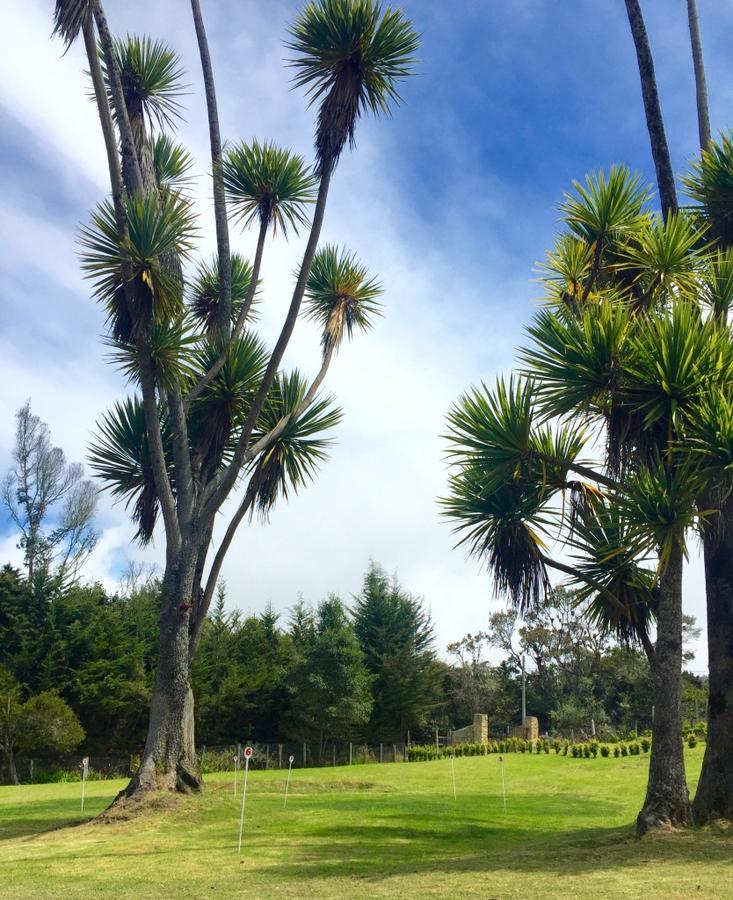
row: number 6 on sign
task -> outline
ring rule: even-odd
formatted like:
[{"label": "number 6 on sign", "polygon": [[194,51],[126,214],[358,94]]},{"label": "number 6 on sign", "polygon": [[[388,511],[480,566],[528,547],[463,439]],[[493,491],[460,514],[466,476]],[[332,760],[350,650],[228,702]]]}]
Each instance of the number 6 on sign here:
[{"label": "number 6 on sign", "polygon": [[245,768],[241,807],[239,833],[238,852],[241,856],[243,826],[245,811],[247,785],[249,761],[253,754],[253,750],[251,746],[247,746],[244,751],[245,764]]}]

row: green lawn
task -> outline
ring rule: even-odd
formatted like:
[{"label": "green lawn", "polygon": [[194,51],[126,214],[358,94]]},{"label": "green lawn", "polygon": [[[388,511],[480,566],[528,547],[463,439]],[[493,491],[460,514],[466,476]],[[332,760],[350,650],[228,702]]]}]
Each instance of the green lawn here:
[{"label": "green lawn", "polygon": [[[507,812],[502,809],[498,756],[456,759],[457,801],[453,800],[449,761],[294,771],[287,809],[283,809],[283,772],[257,772],[250,775],[242,862],[236,852],[239,800],[233,797],[231,775],[208,776],[206,795],[165,805],[145,818],[113,824],[80,824],[78,784],[0,787],[0,896],[16,898],[39,897],[258,897],[479,897],[484,898],[733,897],[733,833],[722,828],[660,835],[637,842],[633,835],[633,821],[643,795],[648,757],[585,760],[515,754],[506,756]],[[85,815],[92,816],[106,806],[123,782],[96,782],[88,785]],[[692,787],[698,773],[703,750],[689,751],[688,768]]]}]

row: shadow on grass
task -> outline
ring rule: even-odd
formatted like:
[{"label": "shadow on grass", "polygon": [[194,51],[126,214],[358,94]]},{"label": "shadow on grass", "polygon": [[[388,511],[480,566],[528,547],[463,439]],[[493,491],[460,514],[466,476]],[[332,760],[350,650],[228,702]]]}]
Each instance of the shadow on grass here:
[{"label": "shadow on grass", "polygon": [[99,801],[95,798],[90,802],[87,810],[82,814],[79,808],[79,801],[70,801],[62,809],[58,800],[36,801],[20,805],[7,805],[1,808],[0,827],[0,843],[15,839],[33,837],[68,827],[75,827],[89,822],[107,805],[107,801]]}]

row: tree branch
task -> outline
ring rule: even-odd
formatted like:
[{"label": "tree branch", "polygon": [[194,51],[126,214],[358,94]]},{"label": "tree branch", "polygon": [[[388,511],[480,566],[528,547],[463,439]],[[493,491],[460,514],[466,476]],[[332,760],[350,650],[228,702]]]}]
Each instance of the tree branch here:
[{"label": "tree branch", "polygon": [[286,318],[259,388],[255,396],[238,441],[232,460],[225,470],[209,487],[204,497],[204,502],[209,513],[214,513],[221,505],[234,485],[244,463],[250,438],[293,332],[305,291],[307,281],[315,254],[323,222],[331,174],[329,170],[322,174],[310,235],[305,250],[298,277]]},{"label": "tree branch", "polygon": [[191,4],[203,74],[209,129],[212,165],[213,192],[218,255],[220,297],[219,318],[219,331],[222,336],[229,336],[232,300],[231,289],[230,247],[225,194],[221,173],[222,150],[215,84],[207,37],[200,7],[199,0],[191,0]]},{"label": "tree branch", "polygon": [[242,333],[247,317],[252,305],[258,282],[267,230],[267,222],[261,222],[252,273],[252,279],[236,322],[234,331],[222,350],[219,356],[206,374],[202,376],[186,395],[184,399],[184,404],[186,408],[211,382],[221,370],[227,360],[229,348],[238,338]]}]

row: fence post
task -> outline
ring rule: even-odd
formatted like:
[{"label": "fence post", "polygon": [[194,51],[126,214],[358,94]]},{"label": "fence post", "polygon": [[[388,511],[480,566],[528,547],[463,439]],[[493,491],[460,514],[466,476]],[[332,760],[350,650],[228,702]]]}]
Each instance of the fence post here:
[{"label": "fence post", "polygon": [[269,767],[269,744],[270,743],[266,744],[266,764],[265,768],[268,769]]},{"label": "fence post", "polygon": [[304,741],[303,746],[303,753],[302,751],[303,759],[303,766],[305,769],[306,765],[307,753],[306,747],[306,744]]},{"label": "fence post", "polygon": [[395,744],[393,744],[393,762],[397,763],[397,748]]},{"label": "fence post", "polygon": [[30,759],[30,766],[29,764],[30,772],[30,780],[33,781],[34,773],[34,759]]},{"label": "fence post", "polygon": [[332,750],[333,752],[333,757],[332,755],[333,761],[333,767],[337,766],[336,765],[336,751],[335,742],[333,742]]},{"label": "fence post", "polygon": [[436,726],[435,735],[436,751],[439,752],[439,736],[438,729]]},{"label": "fence post", "polygon": [[352,765],[353,757],[353,744],[351,741],[349,744],[349,763],[350,767]]},{"label": "fence post", "polygon": [[383,761],[383,745],[384,744],[380,743],[380,758],[379,760],[381,764]]},{"label": "fence post", "polygon": [[282,763],[283,745],[279,743],[278,746],[278,768],[282,768]]}]

